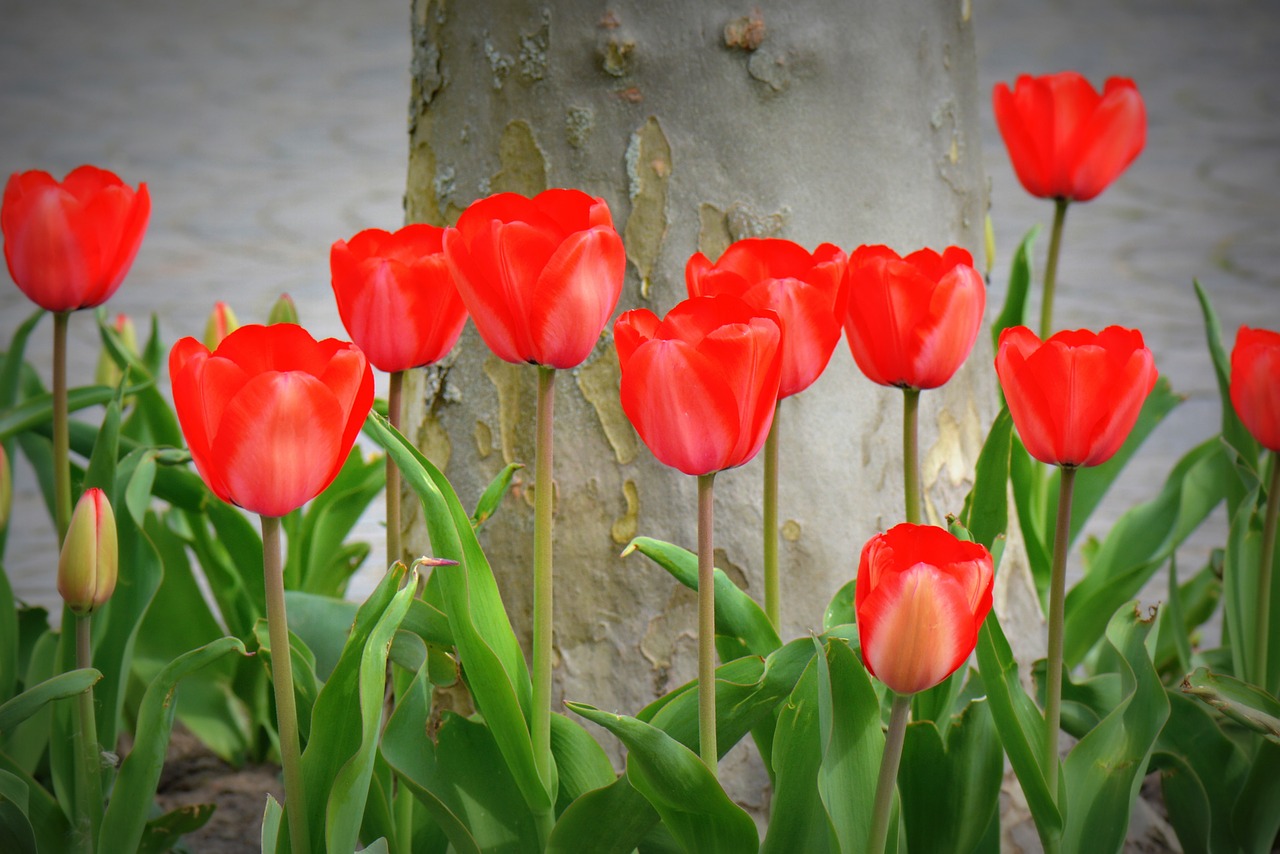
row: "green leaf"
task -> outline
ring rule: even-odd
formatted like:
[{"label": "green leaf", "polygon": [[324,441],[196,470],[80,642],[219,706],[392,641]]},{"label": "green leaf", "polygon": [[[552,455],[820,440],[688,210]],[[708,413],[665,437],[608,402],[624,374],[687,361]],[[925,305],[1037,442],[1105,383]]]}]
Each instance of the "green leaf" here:
[{"label": "green leaf", "polygon": [[[782,645],[779,636],[762,609],[746,593],[736,586],[722,570],[715,569],[715,610],[717,639],[728,638],[738,641],[741,648],[736,655],[726,655],[721,649],[721,660],[731,660],[745,654],[763,656],[770,654]],[[651,559],[687,587],[696,591],[698,587],[697,572],[697,555],[675,545],[646,537],[637,537],[623,550],[623,557],[636,550]]]},{"label": "green leaf", "polygon": [[999,797],[1003,774],[1003,753],[988,702],[984,700],[972,702],[958,715],[945,722],[945,740],[937,725],[930,721],[914,721],[907,728],[898,780],[908,847],[912,854],[931,852],[963,854],[979,850],[988,827],[998,816]]},{"label": "green leaf", "polygon": [[645,835],[660,819],[650,803],[632,786],[625,773],[608,785],[583,794],[573,801],[562,813],[551,834],[546,854],[577,854],[589,850],[594,854],[630,854],[639,846]]},{"label": "green leaf", "polygon": [[[19,618],[7,573],[0,565],[0,698],[8,698],[12,696],[18,683],[19,669]],[[0,549],[2,549],[2,540],[0,540]]]},{"label": "green leaf", "polygon": [[[67,816],[55,798],[27,773],[15,765],[7,754],[0,752],[0,772],[6,773],[26,786],[26,802],[22,811],[35,837],[37,850],[43,852],[61,852],[65,849],[71,830]],[[20,794],[15,784],[10,783],[9,788],[15,796]],[[7,822],[0,822],[0,827],[6,826]],[[0,813],[0,817],[7,817]]]},{"label": "green leaf", "polygon": [[24,691],[0,705],[0,733],[9,733],[16,726],[30,717],[52,701],[78,695],[88,690],[102,679],[102,674],[91,667],[73,670],[56,675]]},{"label": "green leaf", "polygon": [[[1202,311],[1208,347],[1220,394],[1222,418],[1221,435],[1228,445],[1245,460],[1256,461],[1258,457],[1259,445],[1240,420],[1230,399],[1230,359],[1223,342],[1220,322],[1203,287],[1196,280],[1193,285]],[[1235,494],[1229,506],[1231,513],[1235,513],[1240,494]]]},{"label": "green leaf", "polygon": [[359,567],[370,551],[366,543],[343,543],[365,511],[385,486],[385,464],[380,458],[366,461],[360,448],[353,447],[334,481],[304,508],[295,531],[291,532],[287,556],[286,577],[299,579],[296,589],[333,597],[343,595],[350,577]]},{"label": "green leaf", "polygon": [[1231,467],[1217,439],[1211,439],[1194,448],[1177,463],[1157,498],[1132,508],[1122,515],[1109,532],[1091,561],[1086,576],[1067,593],[1066,602],[1064,661],[1069,668],[1077,665],[1102,636],[1112,615],[1126,602],[1134,597],[1154,572],[1223,499],[1226,479],[1231,476]]},{"label": "green leaf", "polygon": [[[290,629],[289,639],[297,718],[301,738],[305,741],[310,735],[314,706],[320,692],[321,681],[316,675],[316,661],[314,655],[305,642]],[[267,670],[266,677],[271,680],[274,651],[271,645],[268,621],[264,617],[254,626],[254,636],[257,643],[257,661]]]},{"label": "green leaf", "polygon": [[1042,608],[1047,608],[1048,589],[1052,561],[1050,552],[1052,531],[1043,502],[1046,479],[1043,465],[1031,457],[1016,435],[1011,438],[1010,457],[1010,477],[1019,527],[1025,546],[1030,570]]},{"label": "green leaf", "polygon": [[314,657],[315,676],[322,682],[327,681],[336,666],[345,646],[349,631],[355,620],[359,607],[358,603],[332,597],[299,591],[286,591],[285,598],[290,632],[294,633],[303,641]]},{"label": "green leaf", "polygon": [[206,577],[218,610],[230,633],[243,639],[251,638],[256,621],[263,617],[265,599],[262,548],[262,542],[257,529],[240,510],[212,497],[212,493],[200,512],[185,511],[184,515],[191,537],[191,546]]},{"label": "green leaf", "polygon": [[10,345],[4,356],[3,364],[0,368],[0,410],[9,410],[17,400],[20,387],[20,380],[26,345],[33,330],[46,313],[43,309],[38,309],[25,319],[15,331],[10,341]]},{"label": "green leaf", "polygon": [[138,854],[163,854],[173,849],[182,836],[197,831],[207,823],[215,811],[215,804],[194,804],[178,808],[147,822],[138,850]]},{"label": "green leaf", "polygon": [[556,811],[561,812],[572,802],[583,794],[612,784],[616,778],[611,762],[599,743],[576,722],[561,714],[553,713],[551,717],[551,750],[557,768],[559,787]]},{"label": "green leaf", "polygon": [[20,777],[0,769],[0,849],[13,854],[36,854],[37,848],[35,834],[27,815],[29,807],[29,787]]},{"label": "green leaf", "polygon": [[803,673],[794,690],[779,711],[773,742],[774,793],[770,804],[770,820],[761,851],[767,854],[802,851],[812,854],[841,850],[818,790],[818,775],[822,760],[822,737],[819,715],[817,655]]},{"label": "green leaf", "polygon": [[1114,710],[1072,748],[1064,763],[1065,784],[1064,794],[1066,823],[1063,839],[1063,851],[1121,851],[1130,817],[1158,735],[1169,716],[1169,702],[1144,644],[1153,622],[1141,619],[1136,602],[1118,611],[1107,626],[1106,640],[1119,654],[1122,700]]},{"label": "green leaf", "polygon": [[1000,333],[1006,328],[1014,326],[1025,325],[1026,309],[1026,299],[1032,279],[1032,262],[1034,242],[1041,228],[1038,224],[1031,228],[1021,241],[1013,257],[1008,290],[1002,310],[992,325],[992,337],[993,345],[997,350]]},{"label": "green leaf", "polygon": [[284,823],[284,815],[283,808],[271,793],[268,793],[262,822],[261,843],[260,850],[266,854],[266,852],[277,852],[281,838],[281,830]]},{"label": "green leaf", "polygon": [[1280,745],[1270,740],[1263,740],[1251,764],[1250,771],[1231,816],[1231,822],[1242,847],[1247,851],[1266,852],[1272,850],[1280,825],[1280,775],[1275,772],[1280,766]]},{"label": "green leaf", "polygon": [[1181,690],[1214,708],[1236,722],[1274,742],[1280,744],[1280,704],[1275,697],[1258,687],[1225,674],[1217,674],[1204,667],[1199,667],[1182,681]]},{"label": "green leaf", "polygon": [[856,593],[856,578],[841,586],[833,597],[825,610],[823,620],[823,631],[829,631],[838,625],[848,625],[856,623],[855,597]]},{"label": "green leaf", "polygon": [[518,471],[524,467],[522,463],[508,463],[488,485],[481,495],[471,519],[474,528],[479,529],[493,514],[511,487],[514,475]]},{"label": "green leaf", "polygon": [[993,549],[997,538],[1006,532],[1008,524],[1008,483],[1010,468],[1010,452],[1012,441],[1012,419],[1006,406],[998,414],[989,432],[975,465],[974,484],[964,502],[961,521],[970,532],[974,541],[980,543],[989,550]]},{"label": "green leaf", "polygon": [[[1049,792],[1044,769],[1040,765],[1040,746],[1043,742],[1044,720],[1031,698],[1024,691],[1018,678],[1018,668],[994,611],[986,619],[980,631],[976,650],[981,674],[993,718],[1002,744],[1024,792],[1042,840],[1058,838],[1062,832],[1063,820],[1054,799]],[[1059,773],[1055,767],[1049,773]]]},{"label": "green leaf", "polygon": [[430,540],[439,557],[457,561],[460,565],[435,567],[431,579],[437,584],[472,695],[532,811],[550,818],[554,802],[555,780],[543,781],[537,771],[527,722],[531,700],[531,686],[526,663],[509,622],[491,570],[469,519],[444,475],[383,418],[372,412],[365,423],[365,432],[392,455],[406,482],[421,499]]},{"label": "green leaf", "polygon": [[[0,441],[6,441],[20,433],[27,432],[52,421],[52,394],[46,393],[28,398],[21,403],[0,413]],[[106,386],[95,386],[75,387],[68,390],[68,413],[108,403],[116,394],[116,390]],[[125,394],[136,394],[145,385],[134,385],[125,389]]]},{"label": "green leaf", "polygon": [[173,695],[182,678],[233,652],[247,655],[243,642],[236,638],[223,638],[180,656],[167,666],[147,688],[140,706],[133,747],[121,766],[101,828],[98,849],[102,853],[137,850],[142,839],[149,809],[161,774],[176,711]]},{"label": "green leaf", "polygon": [[686,851],[701,854],[749,854],[758,850],[759,840],[752,818],[729,799],[711,772],[694,753],[658,728],[628,716],[609,714],[586,704],[566,703],[570,709],[613,732],[628,748],[627,775],[633,786],[650,802],[672,834]]},{"label": "green leaf", "polygon": [[826,645],[825,654],[817,656],[818,690],[822,759],[818,775],[818,790],[842,852],[850,854],[864,850],[871,831],[871,813],[885,741],[881,727],[880,704],[865,668],[849,645],[834,639]]},{"label": "green leaf", "polygon": [[381,723],[388,651],[393,636],[416,591],[417,574],[398,564],[360,607],[340,659],[317,698],[312,713],[310,734],[302,760],[307,820],[312,828],[323,827],[326,850],[355,851],[373,767]]}]

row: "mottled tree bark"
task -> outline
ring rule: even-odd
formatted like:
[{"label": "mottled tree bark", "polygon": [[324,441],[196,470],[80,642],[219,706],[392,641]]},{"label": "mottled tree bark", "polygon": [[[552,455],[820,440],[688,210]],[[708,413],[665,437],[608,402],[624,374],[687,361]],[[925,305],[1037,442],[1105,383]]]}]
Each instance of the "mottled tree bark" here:
[{"label": "mottled tree bark", "polygon": [[[805,245],[887,243],[902,252],[960,243],[979,257],[986,185],[981,166],[973,37],[964,2],[887,3],[811,0],[792,2],[510,2],[414,0],[411,139],[406,205],[407,220],[448,224],[474,199],[505,189],[531,194],[553,186],[578,187],[608,200],[630,260],[619,311],[643,305],[663,314],[685,295],[684,264],[699,249],[714,259],[735,238],[778,235]],[[654,461],[619,408],[619,369],[608,330],[593,355],[578,369],[560,372],[556,438],[556,695],[630,713],[696,673],[696,597],[639,555],[618,558],[627,541],[641,533],[695,548],[696,481]],[[859,549],[868,536],[902,520],[901,391],[874,386],[860,375],[843,341],[822,379],[781,407],[781,565],[784,638],[818,628],[830,597],[855,575]],[[449,364],[406,377],[407,431],[446,472],[467,505],[506,462],[533,462],[535,369],[499,362],[469,327]],[[984,332],[969,364],[946,388],[921,395],[921,458],[929,512],[935,520],[959,512],[977,452],[996,408],[988,339]],[[754,597],[761,597],[761,462],[717,477],[717,563]],[[530,491],[519,484],[481,534],[519,635],[528,639],[533,515]],[[765,777],[746,749],[728,756],[722,775],[740,802],[763,806]],[[406,501],[406,548],[428,548],[414,501]]]}]

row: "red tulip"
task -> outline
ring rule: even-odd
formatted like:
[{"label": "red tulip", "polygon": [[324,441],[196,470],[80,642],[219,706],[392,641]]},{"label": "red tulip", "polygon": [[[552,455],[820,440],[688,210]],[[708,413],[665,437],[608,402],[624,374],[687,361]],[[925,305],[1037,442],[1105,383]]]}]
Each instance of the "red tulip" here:
[{"label": "red tulip", "polygon": [[1238,332],[1231,359],[1230,396],[1235,410],[1247,429],[1262,446],[1280,454],[1280,332],[1242,326]]},{"label": "red tulip", "polygon": [[135,191],[110,172],[88,165],[72,170],[60,184],[44,171],[17,172],[8,179],[0,212],[0,229],[4,237],[4,252],[11,278],[29,299],[48,311],[61,312],[96,306],[110,298],[121,284],[139,249],[150,215],[150,198],[145,182]]},{"label": "red tulip", "polygon": [[973,652],[980,627],[992,606],[993,558],[981,544],[959,540],[941,527],[903,523],[871,538],[862,549],[856,584],[855,609],[862,653],[867,670],[898,694],[910,694],[933,687],[956,671]]},{"label": "red tulip", "polygon": [[825,368],[840,337],[842,312],[839,306],[846,255],[833,244],[822,244],[812,254],[789,240],[752,238],[734,242],[714,264],[702,253],[693,254],[685,268],[689,296],[735,295],[755,307],[773,311],[778,317],[782,330],[781,356],[783,369],[778,398],[784,398],[802,391],[814,382]]},{"label": "red tulip", "polygon": [[1013,421],[1029,454],[1043,462],[1070,467],[1099,465],[1112,457],[1127,438],[1158,376],[1153,359],[1139,331],[1112,326],[1096,334],[1088,330],[1060,331],[1044,342],[1024,326],[1005,329],[1000,336],[995,366]]},{"label": "red tulip", "polygon": [[932,249],[922,249],[903,258],[886,246],[861,246],[850,256],[845,277],[847,296],[844,325],[855,361],[866,377],[881,385],[920,389],[940,387],[952,377],[971,351],[980,327],[985,306],[985,289],[981,275],[973,268],[970,252],[958,247],[949,247],[940,255]]},{"label": "red tulip", "polygon": [[1139,155],[1145,143],[1146,121],[1143,100],[1132,80],[1115,77],[1108,79],[1100,95],[1084,77],[1072,71],[1037,77],[1021,75],[1012,90],[1003,82],[994,86],[993,97],[995,117],[1018,178],[1027,191],[1037,197],[1086,201],[1098,195]]},{"label": "red tulip", "polygon": [[576,190],[555,189],[544,192],[531,199],[511,192],[498,194],[471,204],[453,227],[445,229],[444,248],[456,285],[483,341],[500,358],[511,363],[532,363],[557,368],[572,368],[582,363],[592,351],[619,298],[625,270],[625,253],[605,202]]},{"label": "red tulip", "polygon": [[761,449],[772,423],[781,375],[780,326],[772,312],[754,308],[732,296],[690,298],[680,303],[662,320],[645,308],[624,313],[613,327],[621,371],[621,406],[644,442],[661,462],[690,475],[703,475],[744,464]]},{"label": "red tulip", "polygon": [[352,344],[332,339],[317,342],[300,325],[282,324],[270,326],[247,325],[233,332],[211,353],[195,338],[183,338],[172,348],[169,365],[175,408],[196,467],[212,491],[222,499],[265,516],[279,517],[301,506],[327,487],[340,470],[373,403],[373,379],[365,355]]},{"label": "red tulip", "polygon": [[332,245],[330,257],[332,284],[342,322],[353,341],[363,350],[375,368],[390,373],[438,362],[453,348],[468,316],[445,259],[442,240],[444,229],[426,224],[410,225],[392,233],[377,229],[363,230],[348,241],[339,240]]}]

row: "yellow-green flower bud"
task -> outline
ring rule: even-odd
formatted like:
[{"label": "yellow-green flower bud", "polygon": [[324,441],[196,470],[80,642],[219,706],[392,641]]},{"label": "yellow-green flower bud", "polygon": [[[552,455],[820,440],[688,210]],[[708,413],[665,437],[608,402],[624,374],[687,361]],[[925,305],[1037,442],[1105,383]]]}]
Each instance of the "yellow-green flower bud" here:
[{"label": "yellow-green flower bud", "polygon": [[996,245],[995,236],[992,218],[988,212],[985,218],[984,225],[985,277],[989,282],[994,265],[996,254]]},{"label": "yellow-green flower bud", "polygon": [[110,599],[117,581],[118,565],[117,531],[114,514],[105,494],[100,488],[92,488],[85,491],[77,503],[63,545],[58,565],[57,587],[60,595],[69,608],[77,615],[87,615],[98,609]]},{"label": "yellow-green flower bud", "polygon": [[273,305],[268,316],[267,325],[283,323],[299,324],[299,318],[295,303],[287,293],[282,295]]},{"label": "yellow-green flower bud", "polygon": [[238,319],[230,307],[222,301],[217,301],[210,314],[204,331],[203,342],[210,351],[215,350],[224,338],[239,327]]},{"label": "yellow-green flower bud", "polygon": [[0,446],[0,530],[7,529],[12,503],[12,480],[9,462],[7,454],[2,446]]},{"label": "yellow-green flower bud", "polygon": [[[95,383],[115,387],[120,381],[122,372],[105,347],[101,351],[95,373]],[[136,356],[139,352],[135,325],[129,316],[124,314],[118,314],[115,319],[113,327],[125,349]]]}]

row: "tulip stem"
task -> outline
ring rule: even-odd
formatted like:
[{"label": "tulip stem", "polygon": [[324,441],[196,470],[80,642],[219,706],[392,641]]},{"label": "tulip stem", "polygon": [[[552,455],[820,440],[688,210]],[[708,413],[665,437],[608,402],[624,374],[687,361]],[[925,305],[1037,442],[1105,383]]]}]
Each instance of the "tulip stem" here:
[{"label": "tulip stem", "polygon": [[1257,589],[1254,646],[1254,657],[1256,677],[1252,682],[1265,690],[1274,693],[1274,687],[1269,682],[1268,660],[1270,607],[1272,596],[1272,574],[1277,534],[1277,520],[1280,513],[1280,453],[1272,452],[1271,476],[1269,482]]},{"label": "tulip stem", "polygon": [[544,786],[550,791],[552,771],[552,758],[550,748],[551,673],[553,609],[553,565],[552,560],[553,500],[554,496],[553,471],[554,368],[538,365],[534,501],[534,543],[532,717],[531,727],[535,764]]},{"label": "tulip stem", "polygon": [[[94,851],[102,817],[101,754],[97,734],[93,691],[91,687],[78,695],[76,740],[78,752],[76,767],[77,830],[88,851]],[[75,616],[75,652],[77,669],[92,668],[91,633],[91,615],[85,614]]]},{"label": "tulip stem", "polygon": [[1061,716],[1061,700],[1063,667],[1065,582],[1066,562],[1069,544],[1072,502],[1076,467],[1064,465],[1061,469],[1060,487],[1051,574],[1048,625],[1048,644],[1046,669],[1047,685],[1045,710],[1046,722],[1042,767],[1050,794],[1056,801],[1058,792],[1059,739]]},{"label": "tulip stem", "polygon": [[920,524],[922,518],[918,442],[918,414],[920,390],[908,387],[903,389],[904,397],[903,436],[903,460],[906,521],[912,524]]},{"label": "tulip stem", "polygon": [[780,586],[778,568],[778,494],[779,466],[779,424],[777,409],[775,409],[774,418],[764,446],[763,526],[764,584],[765,612],[774,629],[780,631]]},{"label": "tulip stem", "polygon": [[699,713],[699,754],[713,776],[718,776],[718,756],[715,689],[715,651],[714,647],[715,627],[714,570],[713,537],[714,512],[714,472],[698,476],[698,685]]},{"label": "tulip stem", "polygon": [[890,721],[886,737],[874,801],[870,839],[869,854],[880,854],[885,850],[892,804],[892,798],[895,788],[911,701],[911,695],[903,695],[893,692],[893,700]]},{"label": "tulip stem", "polygon": [[1041,340],[1047,340],[1053,333],[1053,312],[1059,254],[1066,213],[1070,200],[1064,197],[1055,198],[1055,212],[1052,227],[1045,272],[1041,309],[1040,336]]},{"label": "tulip stem", "polygon": [[[389,452],[386,456],[386,485],[385,502],[386,524],[386,565],[389,567],[402,558],[401,529],[401,502],[399,470]],[[392,371],[389,377],[388,406],[388,419],[392,428],[399,431],[401,420],[403,371]]]},{"label": "tulip stem", "polygon": [[53,316],[54,328],[53,357],[53,419],[52,428],[55,506],[55,522],[60,546],[64,540],[69,527],[72,510],[69,457],[69,444],[67,390],[67,343],[69,312],[55,312]]},{"label": "tulip stem", "polygon": [[291,841],[291,850],[300,854],[310,851],[308,818],[301,766],[300,745],[284,590],[283,568],[280,539],[281,523],[279,518],[262,515],[261,522],[264,551],[265,594],[269,634],[272,652],[272,674],[280,748],[285,788],[285,802]]}]

